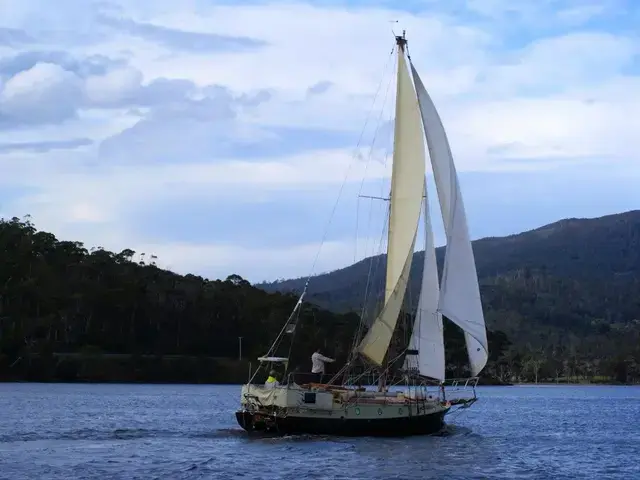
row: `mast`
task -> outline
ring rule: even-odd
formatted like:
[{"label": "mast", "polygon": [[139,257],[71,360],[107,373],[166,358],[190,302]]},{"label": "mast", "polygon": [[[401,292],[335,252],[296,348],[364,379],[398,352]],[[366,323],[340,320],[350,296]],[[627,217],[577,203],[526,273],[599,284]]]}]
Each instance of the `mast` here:
[{"label": "mast", "polygon": [[[387,353],[403,305],[411,267],[424,194],[425,157],[424,136],[416,92],[412,82],[405,56],[407,42],[404,31],[402,36],[396,36],[398,62],[393,155],[389,209],[387,261],[384,305],[357,349],[366,361],[385,370],[388,364]],[[380,388],[384,387],[386,380],[383,373],[379,384]]]},{"label": "mast", "polygon": [[[406,50],[407,43],[406,36],[406,30],[403,31],[401,36],[396,35],[395,37],[398,57],[404,57]],[[385,356],[382,366],[378,384],[378,391],[383,392],[386,385],[388,364],[388,356]],[[392,185],[389,197],[388,212],[388,217],[391,217],[392,212],[393,192],[393,187]],[[385,304],[388,300],[388,299],[392,292],[385,288]],[[389,247],[391,240],[391,228],[388,229],[388,240],[387,244]],[[399,79],[398,77],[397,84],[399,84]],[[397,74],[400,75],[400,69]]]},{"label": "mast", "polygon": [[400,36],[396,35],[395,37],[396,41],[396,45],[398,46],[398,55],[404,55],[405,53],[407,43],[406,36],[406,30],[403,30],[402,35]]}]

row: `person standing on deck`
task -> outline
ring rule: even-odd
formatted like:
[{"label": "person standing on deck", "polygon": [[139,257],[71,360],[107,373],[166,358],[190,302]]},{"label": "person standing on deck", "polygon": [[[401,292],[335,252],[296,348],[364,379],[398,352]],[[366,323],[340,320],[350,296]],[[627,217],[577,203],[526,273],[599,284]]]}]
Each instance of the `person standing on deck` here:
[{"label": "person standing on deck", "polygon": [[318,349],[311,355],[312,365],[312,372],[316,377],[317,383],[322,383],[322,379],[325,372],[325,362],[331,363],[336,360],[324,356],[320,353],[320,349]]}]

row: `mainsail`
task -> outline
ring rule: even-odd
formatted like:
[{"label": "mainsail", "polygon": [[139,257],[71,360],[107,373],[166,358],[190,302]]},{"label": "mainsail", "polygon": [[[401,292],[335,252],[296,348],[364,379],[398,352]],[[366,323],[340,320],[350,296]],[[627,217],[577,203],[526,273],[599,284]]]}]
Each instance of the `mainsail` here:
[{"label": "mainsail", "polygon": [[420,292],[417,310],[411,337],[409,343],[408,351],[417,351],[416,360],[408,353],[405,358],[404,368],[408,370],[416,367],[421,375],[443,381],[445,380],[445,357],[442,316],[438,310],[438,306],[440,293],[433,232],[430,218],[428,196],[425,185],[425,192],[423,208],[423,214],[425,231],[424,258]]},{"label": "mainsail", "polygon": [[[422,204],[424,197],[425,253],[419,300],[414,328],[408,351],[418,352],[418,369],[421,375],[444,380],[445,368],[442,314],[464,330],[472,374],[476,376],[485,367],[488,357],[488,345],[475,264],[459,182],[445,131],[437,111],[414,66],[410,63],[413,81],[409,75],[405,55],[406,39],[397,36],[398,56],[395,131],[390,203],[388,248],[384,306],[368,332],[358,347],[359,352],[372,363],[379,366],[383,364],[402,307],[407,286]],[[442,280],[439,286],[433,237],[426,194],[425,171],[425,136],[432,165],[447,241]],[[409,368],[410,359],[408,354],[404,367]]]},{"label": "mainsail", "polygon": [[438,113],[415,68],[411,62],[411,68],[421,113],[442,214],[447,241],[439,301],[439,311],[463,329],[465,337],[472,375],[476,376],[484,367],[488,359],[488,344],[475,264],[461,191],[447,136]]},{"label": "mainsail", "polygon": [[405,58],[404,45],[399,43],[398,58],[396,105],[393,162],[391,187],[385,296],[385,305],[358,347],[359,352],[371,362],[377,365],[383,364],[403,303],[410,272],[424,192],[425,158],[424,137],[418,103],[408,70]]}]

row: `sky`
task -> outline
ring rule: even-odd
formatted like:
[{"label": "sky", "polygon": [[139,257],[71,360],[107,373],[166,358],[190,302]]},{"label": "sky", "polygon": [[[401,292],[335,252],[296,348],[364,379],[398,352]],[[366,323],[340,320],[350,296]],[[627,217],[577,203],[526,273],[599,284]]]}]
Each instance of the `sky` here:
[{"label": "sky", "polygon": [[[236,273],[252,281],[303,276],[339,268],[380,250],[386,202],[360,196],[387,196],[389,182],[394,90],[393,31],[406,30],[411,56],[444,121],[458,169],[472,238],[512,234],[568,217],[594,217],[637,208],[640,197],[640,66],[640,4],[633,0],[410,0],[403,2],[367,0],[267,1],[161,0],[0,0],[0,217],[30,216],[38,229],[53,232],[58,238],[83,241],[87,248],[100,246],[117,252],[125,248],[157,257],[158,266],[217,279]],[[431,216],[438,217],[436,198],[430,185]],[[436,243],[443,243],[442,225],[435,222]]]}]

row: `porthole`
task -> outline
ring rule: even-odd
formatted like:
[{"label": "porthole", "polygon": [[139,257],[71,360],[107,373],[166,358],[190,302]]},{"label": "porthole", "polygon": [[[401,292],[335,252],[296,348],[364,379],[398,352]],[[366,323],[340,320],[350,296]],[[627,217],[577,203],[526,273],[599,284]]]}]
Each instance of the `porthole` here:
[{"label": "porthole", "polygon": [[355,410],[356,415],[360,415],[360,411],[359,407],[356,407]]},{"label": "porthole", "polygon": [[381,408],[379,408],[378,411],[378,415],[381,416],[382,414],[383,413]]}]

